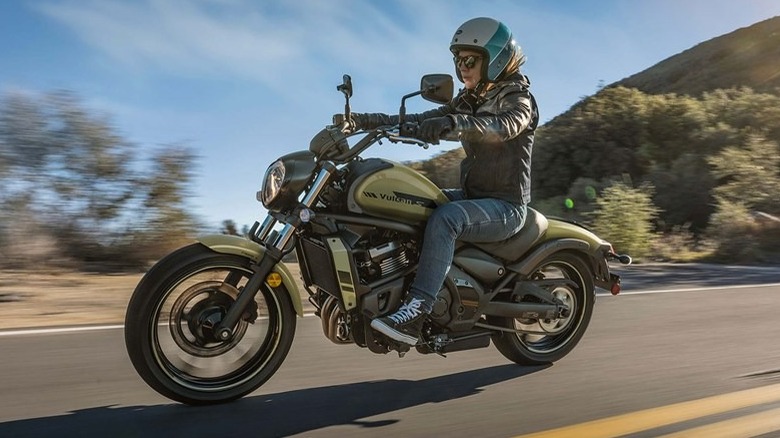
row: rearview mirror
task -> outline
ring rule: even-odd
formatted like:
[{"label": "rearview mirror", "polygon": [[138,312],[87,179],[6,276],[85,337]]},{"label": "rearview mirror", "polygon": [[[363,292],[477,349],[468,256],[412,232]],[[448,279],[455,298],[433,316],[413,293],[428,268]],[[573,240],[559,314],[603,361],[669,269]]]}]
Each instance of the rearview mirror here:
[{"label": "rearview mirror", "polygon": [[454,82],[452,76],[448,74],[429,74],[422,77],[421,81],[420,90],[423,98],[429,101],[440,104],[446,104],[452,100],[454,88]]},{"label": "rearview mirror", "polygon": [[351,96],[352,98],[353,90],[351,79],[350,75],[343,74],[343,82],[341,85],[337,86],[337,90],[342,92],[348,100]]},{"label": "rearview mirror", "polygon": [[399,124],[402,126],[405,120],[406,113],[405,100],[414,96],[421,95],[424,99],[435,103],[446,104],[452,99],[454,87],[453,78],[447,74],[429,74],[422,77],[421,81],[420,90],[403,96],[401,102],[401,106],[399,110]]}]

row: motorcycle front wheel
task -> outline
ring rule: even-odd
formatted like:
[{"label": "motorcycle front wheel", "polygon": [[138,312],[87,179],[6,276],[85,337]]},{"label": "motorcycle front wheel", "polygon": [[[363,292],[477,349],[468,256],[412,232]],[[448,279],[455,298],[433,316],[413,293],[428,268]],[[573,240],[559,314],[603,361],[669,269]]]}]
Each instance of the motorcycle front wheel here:
[{"label": "motorcycle front wheel", "polygon": [[128,305],[125,321],[125,344],[132,363],[143,380],[160,394],[173,400],[192,405],[203,405],[227,402],[241,397],[258,388],[272,376],[283,362],[292,344],[296,326],[296,314],[289,296],[283,285],[274,289],[265,283],[235,328],[233,337],[225,341],[218,340],[214,332],[252,273],[248,259],[234,255],[217,253],[200,244],[193,244],[174,252],[157,263],[144,277],[136,288]]},{"label": "motorcycle front wheel", "polygon": [[589,325],[595,301],[594,278],[592,271],[579,255],[568,252],[559,252],[550,256],[538,265],[531,276],[531,280],[556,279],[569,279],[575,284],[563,284],[553,287],[552,294],[569,307],[570,312],[568,316],[553,320],[527,320],[492,316],[487,318],[490,324],[522,332],[497,332],[492,338],[494,344],[501,354],[510,360],[522,365],[539,365],[551,363],[561,359],[571,351],[581,339]]}]

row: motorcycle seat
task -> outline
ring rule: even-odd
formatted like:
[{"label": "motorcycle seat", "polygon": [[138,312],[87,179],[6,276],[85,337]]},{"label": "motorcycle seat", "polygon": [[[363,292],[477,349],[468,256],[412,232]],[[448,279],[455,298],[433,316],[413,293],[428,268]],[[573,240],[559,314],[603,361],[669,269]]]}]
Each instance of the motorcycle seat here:
[{"label": "motorcycle seat", "polygon": [[524,225],[516,234],[505,240],[497,242],[492,242],[474,243],[474,245],[492,255],[508,261],[514,261],[518,259],[530,249],[546,232],[548,225],[548,220],[543,214],[527,206],[527,214]]}]

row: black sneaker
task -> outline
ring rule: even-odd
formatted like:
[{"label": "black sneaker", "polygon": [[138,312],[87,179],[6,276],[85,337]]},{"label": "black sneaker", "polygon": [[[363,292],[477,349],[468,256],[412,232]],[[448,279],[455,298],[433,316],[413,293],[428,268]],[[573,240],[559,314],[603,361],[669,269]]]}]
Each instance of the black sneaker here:
[{"label": "black sneaker", "polygon": [[424,320],[427,313],[421,308],[423,301],[419,299],[411,297],[407,297],[403,304],[395,313],[372,320],[371,327],[393,340],[413,346],[417,344]]}]

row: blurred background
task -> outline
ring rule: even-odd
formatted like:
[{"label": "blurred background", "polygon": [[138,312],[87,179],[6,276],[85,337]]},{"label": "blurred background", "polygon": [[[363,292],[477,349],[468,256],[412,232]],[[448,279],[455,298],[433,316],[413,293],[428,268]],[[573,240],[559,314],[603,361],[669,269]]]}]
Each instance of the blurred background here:
[{"label": "blurred background", "polygon": [[[422,73],[454,71],[447,47],[454,28],[471,17],[485,15],[507,22],[529,59],[522,71],[529,76],[545,122],[537,136],[533,165],[533,208],[581,222],[640,260],[776,263],[780,246],[780,106],[780,17],[780,3],[758,0],[736,5],[727,1],[600,2],[598,7],[573,2],[501,1],[465,3],[400,1],[390,2],[117,1],[6,1],[0,7],[0,218],[0,266],[8,268],[59,267],[92,270],[138,270],[200,233],[240,234],[265,213],[253,197],[266,166],[278,156],[308,147],[309,138],[343,108],[343,97],[334,90],[344,72],[352,75],[355,86],[354,111],[397,112],[400,96],[415,89]],[[455,142],[428,149],[386,145],[370,153],[411,164],[443,187],[456,187],[461,150]],[[420,99],[411,101],[411,112],[431,107]]]}]

